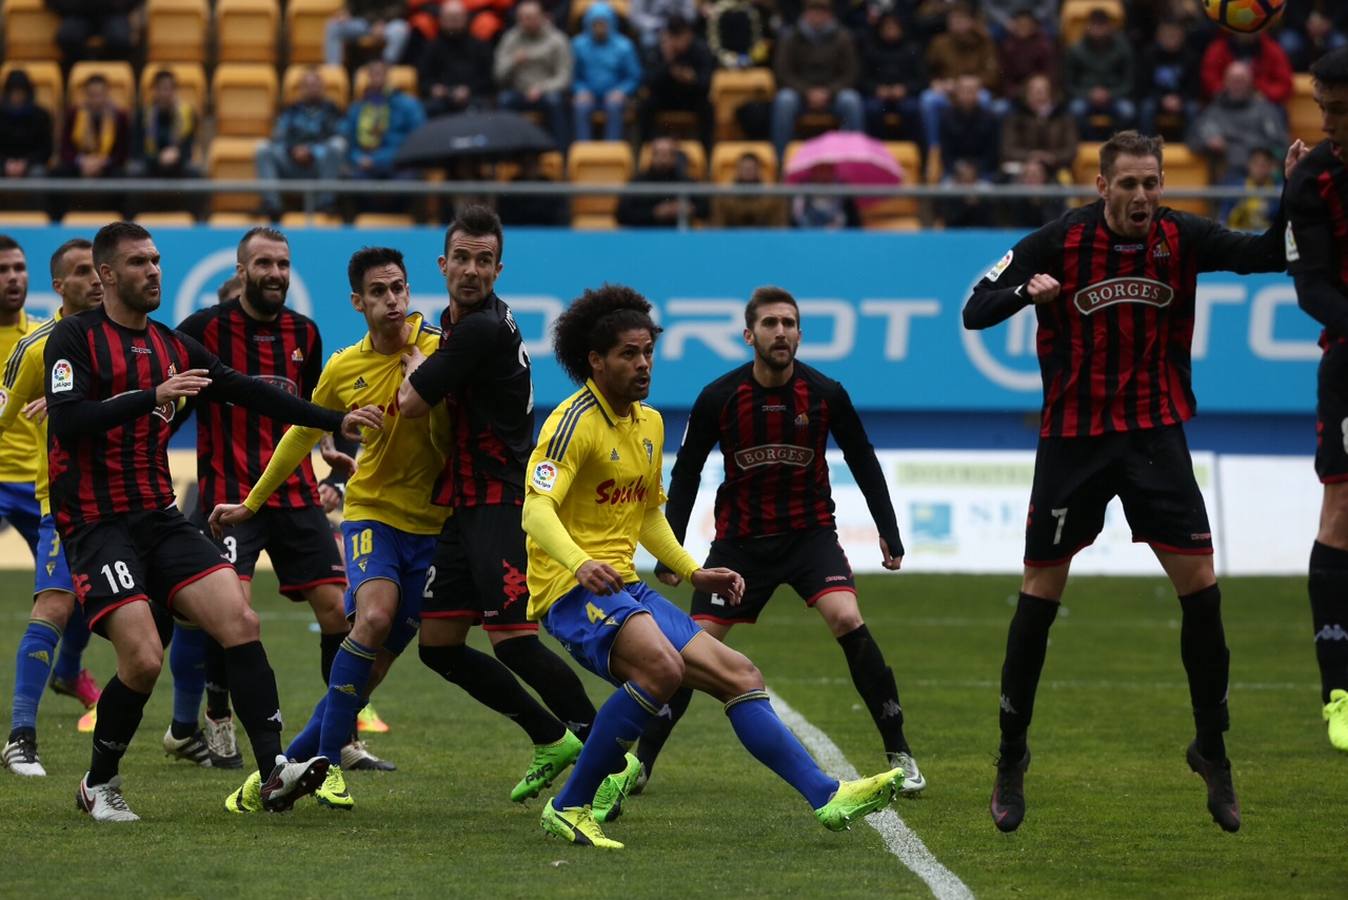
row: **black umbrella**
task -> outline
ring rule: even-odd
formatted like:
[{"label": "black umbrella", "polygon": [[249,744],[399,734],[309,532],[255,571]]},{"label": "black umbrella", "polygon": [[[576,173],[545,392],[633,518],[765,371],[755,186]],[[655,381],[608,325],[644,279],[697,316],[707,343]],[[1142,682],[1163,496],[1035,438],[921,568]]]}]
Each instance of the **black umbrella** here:
[{"label": "black umbrella", "polygon": [[397,153],[396,164],[414,166],[421,165],[428,166],[459,158],[472,157],[496,158],[533,152],[542,152],[555,149],[555,142],[549,134],[528,119],[516,113],[493,111],[464,113],[438,117],[427,122],[409,136]]}]

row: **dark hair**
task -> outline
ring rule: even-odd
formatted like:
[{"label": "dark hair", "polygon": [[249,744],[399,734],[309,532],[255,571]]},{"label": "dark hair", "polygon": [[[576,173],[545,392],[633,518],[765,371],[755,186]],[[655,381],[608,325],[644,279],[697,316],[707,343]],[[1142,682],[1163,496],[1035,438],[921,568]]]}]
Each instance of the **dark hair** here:
[{"label": "dark hair", "polygon": [[450,244],[454,234],[460,232],[473,237],[485,237],[493,234],[497,240],[496,263],[501,263],[503,256],[504,237],[501,220],[495,211],[485,205],[471,204],[464,207],[446,229],[444,240],[444,254],[448,256]]},{"label": "dark hair", "polygon": [[175,85],[176,85],[176,78],[172,71],[167,69],[160,69],[154,75],[152,79],[152,86],[157,87],[161,82],[166,80]]},{"label": "dark hair", "polygon": [[239,275],[235,274],[223,281],[217,288],[217,302],[223,302],[232,298],[242,290],[242,280]]},{"label": "dark hair", "polygon": [[744,312],[746,328],[752,329],[758,318],[758,311],[760,307],[774,303],[787,303],[796,309],[797,319],[799,319],[799,309],[796,299],[787,291],[779,287],[767,285],[756,288],[747,304]]},{"label": "dark hair", "polygon": [[17,90],[23,90],[30,102],[34,96],[34,86],[26,71],[20,68],[15,68],[10,71],[6,77],[3,87],[3,92],[6,96],[11,92]]},{"label": "dark hair", "polygon": [[22,248],[10,235],[0,234],[0,251],[19,250],[22,252]]},{"label": "dark hair", "polygon": [[73,250],[79,249],[83,250],[92,248],[92,243],[85,238],[72,238],[61,244],[53,253],[50,259],[50,274],[52,279],[63,276],[62,272],[65,255]]},{"label": "dark hair", "polygon": [[92,252],[95,268],[112,261],[121,243],[128,241],[146,240],[151,239],[150,233],[143,227],[132,222],[118,221],[104,226],[97,232],[92,243]]},{"label": "dark hair", "polygon": [[363,277],[369,270],[380,266],[392,264],[398,266],[406,281],[407,273],[403,255],[399,250],[387,247],[367,247],[362,248],[351,256],[348,266],[348,277],[352,293],[361,294],[363,285]]},{"label": "dark hair", "polygon": [[1348,47],[1330,51],[1319,58],[1310,68],[1310,72],[1314,80],[1324,86],[1333,87],[1348,85]]},{"label": "dark hair", "polygon": [[237,245],[236,256],[237,261],[241,264],[245,263],[245,252],[250,241],[255,237],[261,237],[288,245],[288,239],[285,234],[273,226],[265,225],[260,225],[249,229],[242,237]]},{"label": "dark hair", "polygon": [[578,384],[583,384],[592,374],[589,358],[591,350],[604,355],[617,344],[620,333],[635,329],[646,329],[654,339],[663,331],[650,317],[651,304],[639,293],[628,286],[605,284],[598,289],[588,289],[559,316],[553,327],[554,355],[570,378]]},{"label": "dark hair", "polygon": [[1159,136],[1148,136],[1134,130],[1126,130],[1113,135],[1100,149],[1100,172],[1108,180],[1111,176],[1119,155],[1126,155],[1142,157],[1147,156],[1155,157],[1159,165],[1163,165],[1163,139]]}]

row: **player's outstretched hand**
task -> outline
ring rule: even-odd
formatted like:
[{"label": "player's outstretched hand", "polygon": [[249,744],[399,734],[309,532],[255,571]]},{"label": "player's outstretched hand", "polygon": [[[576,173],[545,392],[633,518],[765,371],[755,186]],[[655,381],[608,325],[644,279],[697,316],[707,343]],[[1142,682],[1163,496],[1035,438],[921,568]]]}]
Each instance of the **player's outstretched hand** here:
[{"label": "player's outstretched hand", "polygon": [[383,412],[379,407],[371,405],[356,409],[347,414],[342,420],[341,433],[349,439],[363,443],[364,439],[361,430],[363,428],[382,429]]},{"label": "player's outstretched hand", "polygon": [[744,578],[738,573],[725,567],[700,568],[691,573],[690,582],[696,590],[720,596],[726,600],[733,606],[739,605],[743,597],[745,586]]},{"label": "player's outstretched hand", "polygon": [[1294,169],[1303,158],[1310,153],[1310,149],[1301,139],[1297,139],[1290,146],[1286,156],[1284,165],[1285,177],[1290,179]]},{"label": "player's outstretched hand", "polygon": [[331,470],[341,473],[348,479],[355,474],[357,467],[356,459],[338,450],[330,434],[325,434],[320,442],[320,451],[322,459],[328,464]]},{"label": "player's outstretched hand", "polygon": [[903,556],[893,556],[890,552],[887,542],[883,538],[879,538],[879,543],[882,554],[882,565],[886,570],[895,571],[900,570],[902,564]]},{"label": "player's outstretched hand", "polygon": [[161,405],[187,397],[195,396],[211,384],[207,369],[190,369],[181,373],[175,374],[157,386],[155,390],[155,399],[157,404]]},{"label": "player's outstretched hand", "polygon": [[612,566],[593,560],[588,560],[576,570],[575,576],[579,584],[587,590],[598,595],[605,596],[619,592],[625,587],[620,574]]},{"label": "player's outstretched hand", "polygon": [[253,517],[255,513],[243,504],[220,504],[215,507],[210,516],[208,522],[210,529],[217,539],[222,538],[224,529],[238,525]]},{"label": "player's outstretched hand", "polygon": [[43,396],[31,401],[22,408],[21,413],[35,424],[41,424],[47,417],[47,401],[45,396]]},{"label": "player's outstretched hand", "polygon": [[1033,276],[1026,285],[1026,294],[1034,304],[1048,303],[1058,298],[1062,285],[1050,275],[1040,273]]}]

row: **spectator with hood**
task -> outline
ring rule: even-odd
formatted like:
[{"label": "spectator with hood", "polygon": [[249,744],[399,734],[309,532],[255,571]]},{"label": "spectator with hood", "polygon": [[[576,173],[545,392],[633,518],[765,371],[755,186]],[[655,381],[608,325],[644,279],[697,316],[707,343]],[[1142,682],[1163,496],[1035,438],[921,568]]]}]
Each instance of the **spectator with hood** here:
[{"label": "spectator with hood", "polygon": [[641,84],[642,72],[636,49],[631,40],[618,31],[617,17],[610,6],[601,0],[587,8],[582,20],[582,32],[571,40],[574,60],[573,103],[573,139],[583,141],[592,139],[591,114],[599,107],[605,112],[605,140],[616,141],[623,139],[625,109]]},{"label": "spectator with hood", "polygon": [[53,151],[53,122],[49,112],[36,103],[34,87],[25,70],[15,68],[7,75],[0,96],[0,164],[4,178],[40,177],[44,175]]},{"label": "spectator with hood", "polygon": [[894,139],[925,142],[919,98],[926,85],[926,71],[921,50],[914,41],[906,39],[901,19],[893,11],[881,15],[874,28],[868,34],[863,50],[861,71],[867,133],[883,140],[891,137],[886,121],[887,116],[898,115],[899,123]]},{"label": "spectator with hood", "polygon": [[[624,195],[619,202],[616,217],[620,225],[630,227],[676,227],[681,217],[688,221],[694,218],[703,219],[707,218],[707,203],[704,197],[689,198],[680,196],[672,190],[667,196],[653,195]],[[632,179],[632,183],[677,185],[695,183],[687,175],[685,161],[679,151],[677,143],[670,137],[661,136],[651,142],[649,167]]]}]

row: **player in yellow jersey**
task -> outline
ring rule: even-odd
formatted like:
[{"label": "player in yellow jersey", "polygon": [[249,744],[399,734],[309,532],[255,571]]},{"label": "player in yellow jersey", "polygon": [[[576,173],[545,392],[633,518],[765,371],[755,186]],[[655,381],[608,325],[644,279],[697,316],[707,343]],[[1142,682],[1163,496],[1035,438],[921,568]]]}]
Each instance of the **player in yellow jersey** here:
[{"label": "player in yellow jersey", "polygon": [[[64,684],[63,693],[74,693],[92,709],[99,696],[97,685],[78,662],[90,635],[75,599],[71,577],[50,510],[47,469],[43,350],[56,320],[100,304],[104,292],[93,265],[90,241],[75,238],[60,245],[51,258],[52,286],[63,302],[53,319],[29,329],[7,354],[0,394],[0,448],[7,447],[12,433],[20,444],[29,428],[35,432],[36,483],[34,496],[40,511],[36,559],[34,599],[31,618],[19,645],[10,733],[3,751],[3,764],[14,774],[30,776],[46,775],[37,750],[36,715],[40,700],[54,666],[52,661],[59,641],[61,654],[56,658],[54,684]],[[0,248],[0,282],[14,279],[21,251]],[[93,709],[81,719],[80,731],[92,731]],[[18,333],[0,325],[0,344]]]},{"label": "player in yellow jersey", "polygon": [[[697,589],[722,596],[733,606],[743,598],[744,581],[734,570],[701,567],[678,543],[664,515],[662,482],[664,431],[661,415],[642,402],[649,394],[654,347],[660,330],[650,318],[650,304],[631,288],[610,285],[586,292],[556,321],[554,347],[560,365],[582,388],[556,408],[545,423],[529,463],[523,525],[528,537],[529,611],[582,665],[619,687],[600,710],[570,779],[542,811],[544,831],[582,845],[622,848],[602,833],[591,800],[611,821],[640,769],[640,761],[625,752],[681,685],[701,690],[721,700],[736,734],[749,752],[800,791],[825,827],[840,831],[854,818],[883,807],[894,797],[903,769],[842,783],[824,773],[772,710],[760,672],[745,656],[705,634],[687,614],[637,579],[633,558],[638,542]],[[600,789],[617,784],[618,798]]]}]

